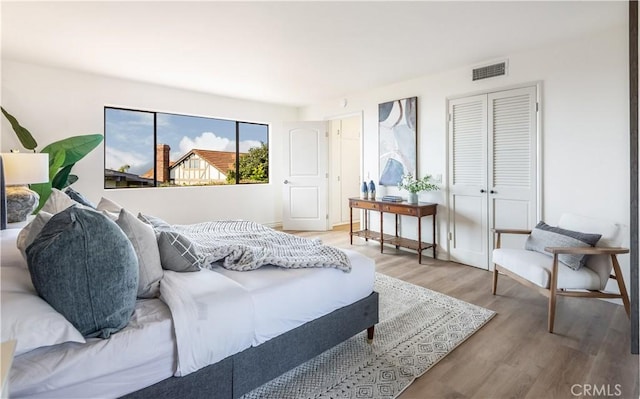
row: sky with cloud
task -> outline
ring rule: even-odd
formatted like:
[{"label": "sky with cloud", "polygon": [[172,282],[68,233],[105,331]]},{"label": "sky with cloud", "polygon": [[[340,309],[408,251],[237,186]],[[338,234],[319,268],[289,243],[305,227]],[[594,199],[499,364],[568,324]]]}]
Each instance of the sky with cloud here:
[{"label": "sky with cloud", "polygon": [[[117,170],[124,165],[129,165],[128,173],[143,174],[153,166],[154,146],[154,112],[135,111],[107,108],[105,112],[105,168]],[[192,149],[200,149],[235,152],[235,132],[236,126],[235,121],[161,113],[156,113],[157,144],[167,144],[171,147],[170,158],[174,162]],[[240,152],[247,152],[250,148],[260,146],[262,142],[266,143],[268,139],[268,129],[266,125],[239,123]]]}]

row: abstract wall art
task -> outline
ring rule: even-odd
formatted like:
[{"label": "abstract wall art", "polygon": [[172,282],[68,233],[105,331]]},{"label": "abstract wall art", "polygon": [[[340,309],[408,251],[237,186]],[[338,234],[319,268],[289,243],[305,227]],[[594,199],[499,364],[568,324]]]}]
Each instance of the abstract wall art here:
[{"label": "abstract wall art", "polygon": [[416,177],[417,167],[417,97],[405,98],[407,99],[396,100],[379,104],[379,161],[380,185],[395,186],[401,181],[403,175],[411,173]]}]

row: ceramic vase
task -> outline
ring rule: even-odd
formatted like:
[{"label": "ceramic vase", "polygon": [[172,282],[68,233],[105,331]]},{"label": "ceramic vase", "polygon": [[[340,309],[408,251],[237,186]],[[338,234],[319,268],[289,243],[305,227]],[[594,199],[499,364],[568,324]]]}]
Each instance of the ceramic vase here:
[{"label": "ceramic vase", "polygon": [[371,180],[368,185],[369,195],[370,199],[375,199],[376,197],[376,187],[373,181],[374,180]]},{"label": "ceramic vase", "polygon": [[361,186],[361,199],[368,199],[368,187],[366,182],[363,182]]},{"label": "ceramic vase", "polygon": [[418,193],[409,193],[408,202],[412,204],[417,204],[418,202]]}]

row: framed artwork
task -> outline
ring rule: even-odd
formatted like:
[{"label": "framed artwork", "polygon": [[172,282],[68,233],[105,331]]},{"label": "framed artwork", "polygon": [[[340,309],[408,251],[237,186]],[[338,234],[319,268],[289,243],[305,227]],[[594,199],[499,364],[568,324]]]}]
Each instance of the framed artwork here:
[{"label": "framed artwork", "polygon": [[379,161],[380,185],[389,186],[396,186],[402,181],[402,175],[411,173],[416,176],[417,169],[417,97],[412,97],[379,104]]}]

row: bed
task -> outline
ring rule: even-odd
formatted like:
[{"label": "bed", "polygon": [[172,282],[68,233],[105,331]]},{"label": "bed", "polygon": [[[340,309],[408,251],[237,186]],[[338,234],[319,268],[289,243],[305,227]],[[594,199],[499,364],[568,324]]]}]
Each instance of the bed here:
[{"label": "bed", "polygon": [[[367,338],[373,338],[373,327],[378,321],[378,295],[373,290],[375,267],[373,261],[355,252],[344,250],[351,264],[350,274],[334,268],[304,268],[288,269],[267,265],[252,271],[236,271],[217,266],[194,273],[164,272],[160,299],[138,299],[127,327],[105,339],[87,337],[84,342],[67,342],[34,348],[16,356],[10,373],[10,395],[14,398],[90,397],[167,398],[183,397],[196,398],[237,398],[268,381],[345,340],[367,329]],[[2,320],[5,325],[5,314],[10,314],[11,301],[3,300],[17,294],[34,302],[37,298],[25,261],[16,247],[17,229],[2,230]],[[186,347],[179,339],[185,326],[192,326],[186,338],[200,342]],[[167,306],[172,297],[188,310],[176,312],[175,305]],[[194,314],[192,319],[180,320],[189,310],[190,305]]]}]

